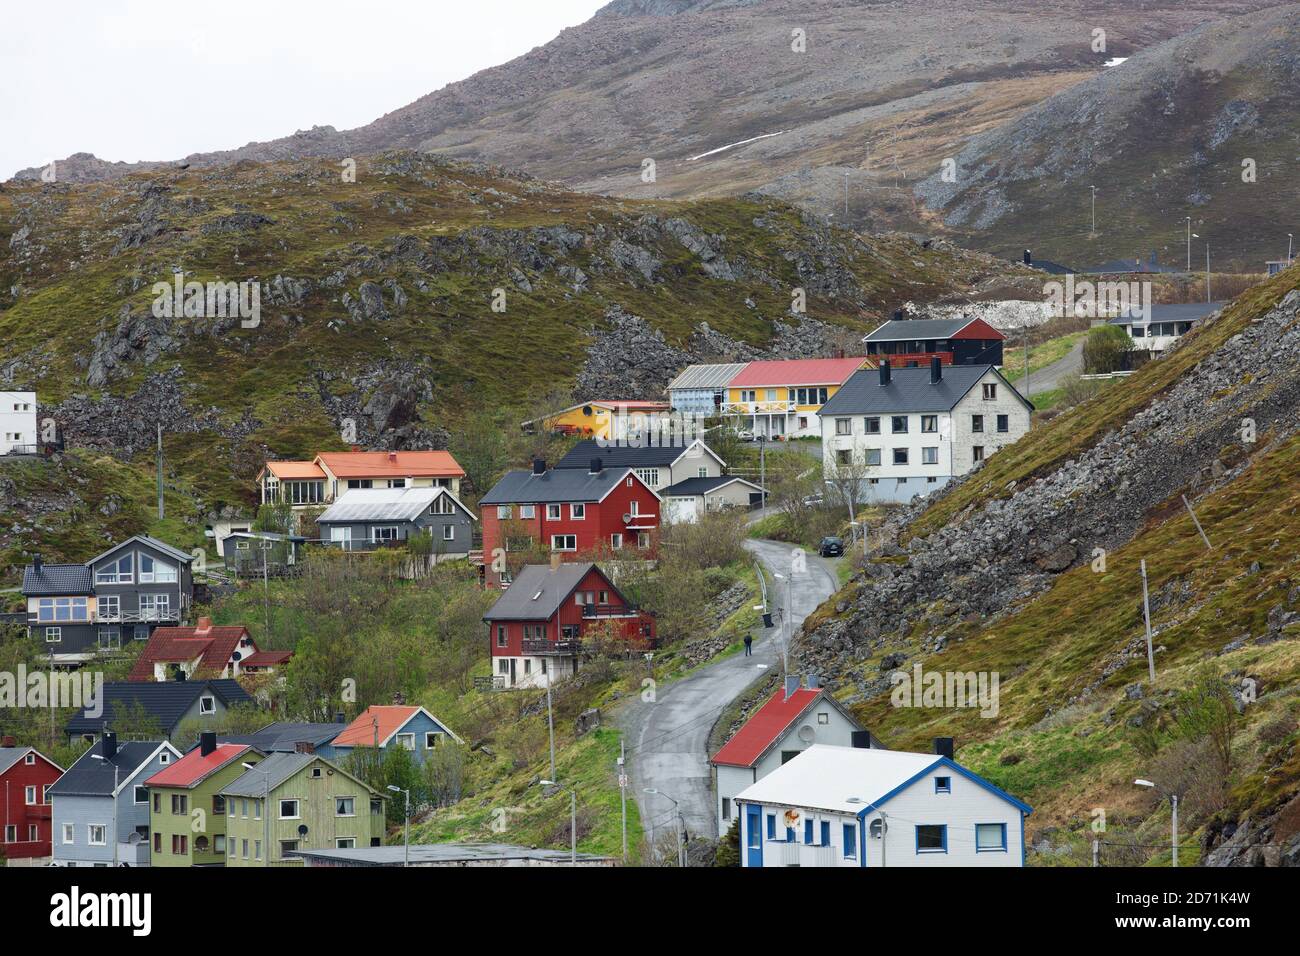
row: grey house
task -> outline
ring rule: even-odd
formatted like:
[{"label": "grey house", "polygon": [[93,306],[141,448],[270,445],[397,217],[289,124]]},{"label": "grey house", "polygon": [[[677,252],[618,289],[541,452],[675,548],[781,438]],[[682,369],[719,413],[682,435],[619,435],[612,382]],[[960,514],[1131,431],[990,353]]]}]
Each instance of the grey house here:
[{"label": "grey house", "polygon": [[604,468],[615,469],[630,468],[652,490],[662,493],[665,488],[689,479],[702,478],[715,478],[723,475],[727,466],[700,438],[689,441],[681,439],[673,443],[634,445],[605,443],[604,448],[598,440],[584,440],[575,445],[554,467],[558,469],[575,469],[590,470],[593,462],[599,461]]},{"label": "grey house", "polygon": [[28,633],[42,641],[53,663],[75,666],[93,659],[97,652],[115,650],[132,640],[146,640],[157,626],[179,624],[187,620],[193,601],[192,556],[150,536],[136,535],[82,564],[44,564],[38,554],[24,571],[22,592],[27,602]]},{"label": "grey house", "polygon": [[143,784],[148,778],[181,757],[179,750],[166,741],[135,741],[119,744],[111,731],[84,753],[48,791],[52,804],[52,852],[55,865],[75,867],[148,866],[150,861],[150,810],[148,793]]},{"label": "grey house", "polygon": [[[159,681],[135,681],[104,683],[100,700],[79,712],[64,726],[70,741],[85,740],[92,741],[108,732],[125,733],[130,729],[123,726],[138,714],[150,720],[161,735],[175,741],[186,721],[202,729],[210,729],[233,705],[250,703],[254,700],[235,679]],[[177,742],[188,746],[189,740]]]},{"label": "grey house", "polygon": [[414,535],[427,534],[431,536],[433,552],[436,556],[466,557],[472,548],[473,523],[477,518],[446,487],[406,487],[400,488],[348,490],[317,518],[322,541],[345,550],[362,551],[404,546]]}]

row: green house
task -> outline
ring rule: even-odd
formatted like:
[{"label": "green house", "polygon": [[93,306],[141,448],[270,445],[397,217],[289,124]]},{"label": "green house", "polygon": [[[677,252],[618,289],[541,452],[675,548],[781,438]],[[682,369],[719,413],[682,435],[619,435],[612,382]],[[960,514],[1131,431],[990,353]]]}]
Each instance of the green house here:
[{"label": "green house", "polygon": [[302,859],[291,854],[298,850],[381,846],[385,831],[384,796],[336,765],[314,753],[274,753],[224,787],[221,794],[225,798],[227,866],[302,866]]},{"label": "green house", "polygon": [[216,744],[214,733],[202,733],[198,747],[149,778],[143,784],[150,803],[151,865],[157,867],[224,866],[226,862],[226,805],[220,791],[246,772],[246,764],[257,764],[264,755],[246,744]]}]

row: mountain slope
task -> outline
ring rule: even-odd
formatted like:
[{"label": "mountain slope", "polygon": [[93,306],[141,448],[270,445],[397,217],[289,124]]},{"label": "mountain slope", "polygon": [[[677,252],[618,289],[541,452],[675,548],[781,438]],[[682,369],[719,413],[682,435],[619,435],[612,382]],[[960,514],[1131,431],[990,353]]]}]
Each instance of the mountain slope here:
[{"label": "mountain slope", "polygon": [[[1300,861],[1300,829],[1287,823],[1284,807],[1299,808],[1300,776],[1268,774],[1294,762],[1300,701],[1300,544],[1295,485],[1289,476],[1300,461],[1300,274],[1294,269],[1244,295],[1191,336],[1171,355],[1034,432],[944,493],[895,517],[884,530],[887,545],[808,627],[800,646],[801,662],[828,676],[871,728],[895,746],[921,746],[930,735],[956,735],[961,759],[1037,807],[1030,829],[1042,851],[1034,862],[1084,861],[1098,807],[1109,818],[1108,843],[1154,843],[1162,811],[1130,784],[1136,775],[1187,790],[1187,826],[1211,849],[1240,829],[1243,855],[1258,851]],[[889,674],[919,665],[926,671],[998,673],[1000,706],[991,717],[963,707],[894,707]],[[1146,682],[1140,563],[1146,560],[1158,677],[1154,691]],[[1211,773],[1206,726],[1227,728],[1228,766]],[[1213,546],[1207,549],[1181,502],[1190,500]],[[1133,858],[1122,848],[1107,848],[1130,863],[1162,856],[1154,849]],[[1205,772],[1191,781],[1178,775],[1190,763]]]},{"label": "mountain slope", "polygon": [[[1300,5],[1291,5],[1200,27],[1188,35],[1141,52],[1119,66],[1049,98],[1009,124],[977,136],[957,156],[957,182],[946,183],[936,174],[916,188],[917,195],[943,213],[946,224],[967,234],[971,244],[1010,255],[1030,244],[1040,256],[1083,266],[1122,256],[1146,256],[1150,249],[1159,250],[1165,263],[1182,264],[1186,254],[1183,216],[1192,216],[1192,230],[1209,240],[1218,266],[1228,260],[1257,272],[1263,259],[1283,259],[1287,248],[1285,212],[1300,208],[1300,188],[1293,173],[1300,116],[1294,93],[1300,83]],[[1097,236],[1091,236],[1090,185],[1097,186]],[[1194,243],[1192,268],[1204,268],[1204,241]],[[1243,161],[1254,160],[1256,182],[1243,182]],[[1056,229],[1043,230],[1042,209],[1054,209]]]}]

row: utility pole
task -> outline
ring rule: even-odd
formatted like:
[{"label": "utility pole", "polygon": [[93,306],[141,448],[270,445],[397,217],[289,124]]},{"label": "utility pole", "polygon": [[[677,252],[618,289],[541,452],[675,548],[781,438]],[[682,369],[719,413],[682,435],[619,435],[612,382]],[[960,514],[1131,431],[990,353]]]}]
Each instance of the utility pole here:
[{"label": "utility pole", "polygon": [[1092,867],[1099,867],[1099,851],[1100,843],[1099,839],[1094,839],[1092,842]]},{"label": "utility pole", "polygon": [[576,826],[576,789],[570,788],[571,800],[571,865],[576,867],[576,847],[577,843]]},{"label": "utility pole", "polygon": [[1186,495],[1182,495],[1182,500],[1190,515],[1194,524],[1208,550],[1214,550],[1196,515]]},{"label": "utility pole", "polygon": [[760,452],[760,486],[762,490],[762,498],[764,507],[766,507],[767,501],[767,493],[765,477],[765,454],[766,436],[759,436]]},{"label": "utility pole", "polygon": [[401,788],[390,784],[386,788],[391,791],[404,794],[405,798],[404,825],[404,866],[409,868],[409,846],[410,798],[410,790]]},{"label": "utility pole", "polygon": [[1190,274],[1191,268],[1191,241],[1190,220],[1190,216],[1185,217],[1187,226],[1187,266],[1186,270],[1188,274]]},{"label": "utility pole", "polygon": [[1154,664],[1152,636],[1150,618],[1148,584],[1145,558],[1140,561],[1143,590],[1143,605],[1150,684],[1154,687],[1156,679],[1156,674]]},{"label": "utility pole", "polygon": [[1212,302],[1211,295],[1210,247],[1210,246],[1207,239],[1206,248],[1206,303]]},{"label": "utility pole", "polygon": [[885,868],[886,864],[887,838],[888,827],[887,820],[887,814],[883,811],[879,811],[882,824],[881,831],[881,842],[882,846],[881,863],[882,868]]},{"label": "utility pole", "polygon": [[548,729],[549,739],[550,773],[550,780],[557,780],[555,750],[555,745],[550,677],[548,673],[546,689]]},{"label": "utility pole", "polygon": [[1178,829],[1178,798],[1176,794],[1171,794],[1172,812],[1172,866],[1177,868],[1179,864]]},{"label": "utility pole", "polygon": [[163,520],[164,514],[163,456],[162,431],[161,423],[157,424],[157,432],[156,473],[157,491],[157,501],[158,519]]},{"label": "utility pole", "polygon": [[1292,248],[1293,250],[1293,235],[1288,233],[1288,251],[1287,260],[1288,264],[1292,261],[1293,257]]},{"label": "utility pole", "polygon": [[849,171],[845,170],[845,194],[844,198],[845,200],[844,211],[846,219],[846,228],[847,226],[847,219],[849,211]]},{"label": "utility pole", "polygon": [[1024,394],[1027,399],[1030,393],[1030,355],[1029,330],[1026,326],[1024,338],[1024,361],[1025,365],[1024,386],[1025,389]]},{"label": "utility pole", "polygon": [[1096,187],[1095,186],[1090,186],[1091,194],[1091,217],[1092,223],[1091,230],[1092,234],[1096,234],[1095,204],[1096,194]]},{"label": "utility pole", "polygon": [[618,759],[619,781],[621,809],[622,857],[624,865],[626,865],[628,855],[627,832],[627,805],[626,801],[628,781],[625,754],[625,740],[620,739],[620,755]]}]

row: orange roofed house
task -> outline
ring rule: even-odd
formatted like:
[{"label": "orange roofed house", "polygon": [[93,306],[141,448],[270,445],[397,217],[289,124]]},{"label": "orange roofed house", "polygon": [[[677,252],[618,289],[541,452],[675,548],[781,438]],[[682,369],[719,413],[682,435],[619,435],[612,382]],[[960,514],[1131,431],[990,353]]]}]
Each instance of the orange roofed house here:
[{"label": "orange roofed house", "polygon": [[131,671],[128,680],[137,682],[150,681],[162,682],[206,678],[233,678],[246,674],[266,672],[287,663],[292,653],[288,651],[260,651],[245,626],[214,626],[209,618],[203,617],[195,627],[162,627],[155,629]]},{"label": "orange roofed house", "polygon": [[425,487],[446,487],[455,497],[460,495],[460,481],[466,474],[449,452],[436,450],[414,451],[353,451],[343,452],[322,452],[310,461],[267,461],[257,477],[260,503],[286,501],[296,509],[319,507],[331,504],[349,489]]}]

